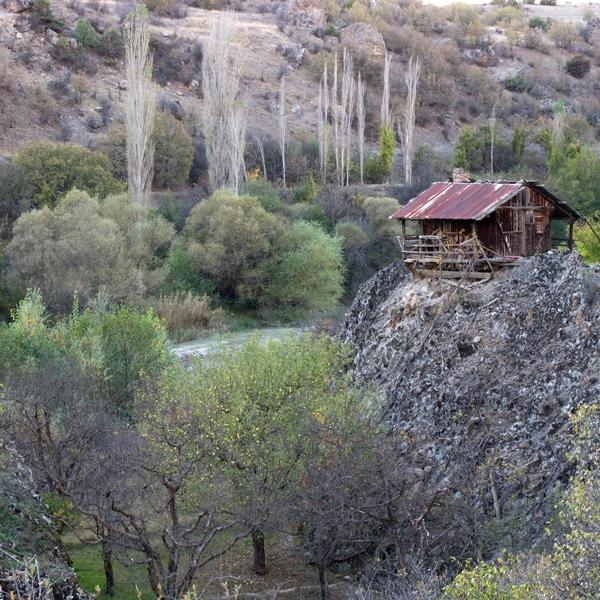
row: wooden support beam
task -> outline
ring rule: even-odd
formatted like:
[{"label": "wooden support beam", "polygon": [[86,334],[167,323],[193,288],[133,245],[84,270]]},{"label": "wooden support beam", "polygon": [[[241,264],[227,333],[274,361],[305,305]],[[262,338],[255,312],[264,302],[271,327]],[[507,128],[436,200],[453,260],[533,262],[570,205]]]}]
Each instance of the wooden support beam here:
[{"label": "wooden support beam", "polygon": [[573,234],[574,220],[572,216],[570,216],[569,223],[568,244],[568,248],[570,252],[573,250]]},{"label": "wooden support beam", "polygon": [[466,273],[463,271],[449,271],[445,270],[443,271],[424,269],[419,271],[421,275],[434,278],[438,278],[441,276],[442,278],[455,279],[459,278],[488,280],[491,279],[490,273],[473,271]]}]

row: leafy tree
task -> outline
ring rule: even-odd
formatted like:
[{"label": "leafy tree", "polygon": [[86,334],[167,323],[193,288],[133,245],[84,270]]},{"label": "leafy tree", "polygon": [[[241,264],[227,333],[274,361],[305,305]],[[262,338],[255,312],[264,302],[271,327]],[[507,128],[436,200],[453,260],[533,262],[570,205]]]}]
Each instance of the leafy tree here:
[{"label": "leafy tree", "polygon": [[13,224],[20,215],[31,208],[31,196],[28,183],[22,173],[11,164],[0,164],[0,239],[10,237]]},{"label": "leafy tree", "polygon": [[121,185],[112,177],[109,160],[101,153],[77,146],[48,142],[34,142],[23,148],[16,156],[14,164],[31,188],[34,207],[50,206],[55,207],[62,196],[74,188],[87,192],[95,197],[104,198],[109,194],[120,191]]},{"label": "leafy tree", "polygon": [[161,371],[169,365],[171,358],[167,342],[167,334],[161,321],[151,310],[143,314],[133,307],[122,306],[104,316],[100,323],[100,342],[108,389],[113,403],[123,416],[130,417],[132,413],[135,394],[143,377],[158,377]]},{"label": "leafy tree", "polygon": [[171,113],[164,111],[157,112],[153,138],[155,147],[154,164],[154,185],[160,189],[176,187],[186,183],[191,170],[194,153],[194,148],[192,139],[182,123],[175,118]]},{"label": "leafy tree", "polygon": [[[176,187],[186,182],[191,170],[194,154],[194,148],[192,140],[182,123],[175,118],[171,113],[164,111],[158,111],[156,116],[153,137],[155,147],[154,160],[154,176],[153,183],[154,187],[161,189]],[[127,176],[126,157],[126,136],[125,127],[115,124],[100,141],[99,147],[107,156],[112,166],[111,171],[116,178],[125,180]]]},{"label": "leafy tree", "polygon": [[208,435],[220,468],[235,490],[239,519],[252,532],[255,571],[264,574],[266,569],[264,531],[282,524],[295,487],[298,482],[306,449],[303,434],[312,418],[318,418],[332,410],[329,391],[332,380],[344,369],[348,359],[346,349],[326,337],[315,339],[308,336],[280,341],[253,339],[241,348],[221,353],[214,361],[197,363],[184,384],[167,385],[164,403],[178,406],[181,400],[171,400],[172,395],[187,400],[200,419],[205,421]]},{"label": "leafy tree", "polygon": [[265,210],[269,212],[276,212],[281,209],[282,203],[278,189],[269,181],[262,179],[252,179],[246,182],[242,190],[244,194],[251,196],[257,199]]},{"label": "leafy tree", "polygon": [[79,46],[86,48],[95,48],[98,44],[98,36],[96,31],[88,19],[81,19],[77,21],[75,28],[74,36]]},{"label": "leafy tree", "polygon": [[70,308],[76,294],[85,306],[104,287],[113,300],[137,299],[144,291],[139,272],[128,258],[126,241],[117,224],[101,215],[99,203],[84,192],[72,190],[58,204],[54,210],[46,207],[21,215],[13,227],[13,238],[7,247],[11,273],[27,286],[39,288],[51,308],[66,311]]},{"label": "leafy tree", "polygon": [[265,290],[265,300],[275,305],[302,311],[327,308],[335,305],[341,296],[343,291],[344,269],[342,254],[341,239],[329,235],[317,224],[300,221],[294,224],[280,241],[275,264],[272,268],[270,280]]},{"label": "leafy tree", "polygon": [[600,180],[597,175],[600,170],[600,161],[594,149],[590,145],[568,144],[563,139],[553,142],[548,162],[549,184],[554,191],[577,209],[586,215],[591,215],[600,208]]},{"label": "leafy tree", "polygon": [[256,303],[263,289],[267,278],[267,268],[274,255],[276,244],[284,232],[284,226],[281,220],[264,210],[257,199],[247,196],[236,196],[230,191],[222,190],[215,193],[208,199],[195,206],[191,212],[184,229],[185,249],[196,273],[213,281],[219,294],[227,298]]},{"label": "leafy tree", "polygon": [[[600,219],[600,214],[590,221],[591,227],[586,224],[576,226],[574,232],[577,249],[586,262],[595,264],[600,262],[600,241],[597,236],[600,236],[600,229],[599,225]],[[590,228],[593,227],[594,231]]]},{"label": "leafy tree", "polygon": [[390,126],[383,125],[380,130],[379,147],[377,155],[368,159],[365,166],[365,177],[369,183],[380,183],[388,179],[391,175],[393,164],[395,148],[395,135],[393,130]]},{"label": "leafy tree", "polygon": [[129,200],[126,194],[108,196],[102,204],[100,211],[103,217],[110,219],[116,223],[126,241],[128,257],[140,272],[145,289],[150,293],[159,289],[164,283],[168,275],[168,263],[166,259],[170,245],[175,235],[175,230],[172,224],[167,221],[157,213],[145,207],[134,206]]}]

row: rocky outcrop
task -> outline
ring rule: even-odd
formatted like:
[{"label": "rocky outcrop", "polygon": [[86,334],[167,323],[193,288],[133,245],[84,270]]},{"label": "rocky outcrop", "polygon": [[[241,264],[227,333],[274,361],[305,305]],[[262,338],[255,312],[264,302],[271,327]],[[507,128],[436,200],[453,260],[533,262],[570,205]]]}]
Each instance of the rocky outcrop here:
[{"label": "rocky outcrop", "polygon": [[349,25],[341,30],[340,35],[340,42],[345,46],[361,51],[367,56],[382,56],[385,51],[385,43],[382,35],[374,25],[367,23],[357,22]]},{"label": "rocky outcrop", "polygon": [[458,497],[470,493],[474,509],[522,524],[506,534],[514,542],[522,535],[539,532],[545,523],[550,498],[567,481],[571,466],[565,456],[569,446],[570,415],[582,404],[600,400],[600,271],[587,267],[576,253],[566,255],[553,252],[523,260],[519,266],[468,292],[438,282],[414,280],[399,261],[379,273],[362,287],[342,326],[341,337],[353,346],[355,376],[385,392],[390,416],[399,435],[415,442],[417,457],[438,478],[425,484],[440,485]]},{"label": "rocky outcrop", "polygon": [[[16,597],[21,598],[39,598],[43,600],[93,600],[94,595],[86,593],[79,587],[68,556],[63,546],[47,506],[36,491],[31,474],[12,449],[0,449],[0,598]],[[44,580],[48,580],[48,585],[44,584]]]},{"label": "rocky outcrop", "polygon": [[4,0],[4,5],[7,10],[14,13],[20,13],[25,11],[29,9],[32,5],[32,0]]},{"label": "rocky outcrop", "polygon": [[310,28],[323,28],[326,22],[325,5],[325,0],[290,0],[286,3],[285,14],[287,21],[295,25]]}]

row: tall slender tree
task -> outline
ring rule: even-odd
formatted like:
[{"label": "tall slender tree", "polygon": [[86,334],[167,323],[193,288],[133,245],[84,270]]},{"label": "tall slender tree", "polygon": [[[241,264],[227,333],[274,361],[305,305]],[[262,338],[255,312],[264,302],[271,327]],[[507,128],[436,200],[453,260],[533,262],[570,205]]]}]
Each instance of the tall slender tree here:
[{"label": "tall slender tree", "polygon": [[152,137],[154,127],[156,106],[156,91],[152,80],[153,58],[149,51],[149,14],[144,5],[137,5],[127,16],[124,27],[126,58],[127,93],[125,107],[125,120],[127,135],[126,147],[129,197],[134,205],[141,207],[148,204],[153,176],[154,148]]},{"label": "tall slender tree", "polygon": [[202,67],[202,87],[204,100],[203,113],[203,131],[205,139],[209,181],[209,185],[212,191],[224,186],[233,187],[237,193],[243,177],[243,155],[245,144],[245,116],[243,103],[239,100],[239,68],[231,50],[231,43],[233,35],[233,24],[229,17],[225,16],[215,20],[212,24],[208,40],[204,48]]},{"label": "tall slender tree", "polygon": [[392,122],[390,104],[390,86],[389,75],[392,58],[388,53],[386,48],[384,55],[383,85],[380,114],[380,123],[381,127],[391,127],[393,126]]},{"label": "tall slender tree", "polygon": [[405,184],[408,186],[412,185],[412,164],[414,153],[414,134],[416,115],[416,108],[417,90],[420,74],[420,59],[411,55],[405,76],[405,80],[407,91],[403,118],[398,119],[398,132],[402,146],[404,161],[404,174]]},{"label": "tall slender tree", "polygon": [[329,112],[329,91],[327,63],[325,63],[324,68],[319,87],[318,116],[318,131],[320,162],[320,166],[322,183],[326,183],[330,141]]},{"label": "tall slender tree", "polygon": [[365,87],[360,73],[359,71],[357,83],[357,131],[358,141],[359,161],[360,181],[362,185],[364,182],[364,158],[365,124]]},{"label": "tall slender tree", "polygon": [[280,104],[279,108],[280,116],[280,145],[282,168],[282,177],[284,189],[286,186],[286,134],[287,136],[286,127],[285,96],[285,76],[282,76],[280,82],[280,89],[279,98]]}]

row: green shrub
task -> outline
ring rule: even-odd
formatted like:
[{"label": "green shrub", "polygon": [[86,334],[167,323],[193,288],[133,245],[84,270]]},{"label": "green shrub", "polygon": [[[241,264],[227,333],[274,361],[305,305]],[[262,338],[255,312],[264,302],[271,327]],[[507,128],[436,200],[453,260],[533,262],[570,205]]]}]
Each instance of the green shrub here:
[{"label": "green shrub", "polygon": [[216,289],[214,283],[206,276],[201,274],[196,267],[194,260],[190,256],[181,242],[177,239],[171,247],[167,260],[168,264],[168,275],[164,285],[164,293],[167,294],[175,292],[190,292],[198,296],[214,294]]},{"label": "green shrub", "polygon": [[32,5],[32,13],[30,19],[33,25],[35,26],[40,23],[57,31],[61,31],[65,26],[64,20],[56,18],[56,17],[53,11],[52,5],[50,0],[33,0]]},{"label": "green shrub", "polygon": [[219,293],[226,298],[253,303],[257,301],[266,281],[268,264],[273,260],[276,243],[284,232],[284,223],[273,214],[266,212],[257,199],[249,196],[236,196],[226,189],[215,193],[208,199],[196,205],[191,212],[184,229],[185,249],[197,274],[209,278],[214,282]]},{"label": "green shrub", "polygon": [[392,128],[387,126],[382,126],[380,130],[379,149],[377,155],[366,160],[365,167],[365,178],[368,183],[381,183],[390,177],[393,165],[395,142],[395,135]]},{"label": "green shrub", "polygon": [[243,193],[257,199],[265,210],[269,212],[278,212],[283,206],[278,189],[270,181],[263,179],[255,179],[253,180],[248,180],[243,187]]},{"label": "green shrub", "polygon": [[109,313],[102,318],[100,331],[103,362],[108,389],[115,406],[125,418],[131,416],[135,394],[141,380],[145,377],[157,377],[163,369],[169,365],[172,359],[168,348],[166,331],[160,319],[151,311],[143,313],[132,307],[123,306]]},{"label": "green shrub", "polygon": [[301,312],[326,309],[335,305],[343,293],[344,270],[342,252],[342,239],[329,235],[316,224],[301,221],[294,224],[280,241],[275,263],[271,270],[268,284],[265,290],[265,300],[274,307]]},{"label": "green shrub", "polygon": [[325,34],[329,36],[339,37],[339,33],[336,27],[332,24],[328,24],[326,28],[325,29]]},{"label": "green shrub", "polygon": [[124,55],[124,41],[121,32],[115,27],[110,27],[101,34],[97,49],[98,53],[103,56],[112,60],[116,60],[120,58]]},{"label": "green shrub", "polygon": [[[155,146],[153,187],[160,189],[182,186],[186,182],[190,173],[194,155],[194,148],[192,140],[182,123],[169,113],[161,110],[157,112],[153,139]],[[114,177],[123,180],[127,180],[126,141],[126,129],[120,125],[113,125],[107,133],[100,139],[98,147],[108,157]]]},{"label": "green shrub", "polygon": [[503,82],[503,84],[506,90],[513,92],[521,93],[525,91],[525,81],[523,77],[520,73],[516,73],[506,77]]},{"label": "green shrub", "polygon": [[304,203],[309,204],[315,202],[317,195],[317,185],[312,175],[309,175],[306,182],[302,185],[294,188],[292,196],[295,203]]},{"label": "green shrub", "polygon": [[529,19],[529,27],[533,29],[539,29],[545,32],[547,32],[550,27],[550,22],[542,17],[536,16]]},{"label": "green shrub", "polygon": [[115,222],[101,216],[99,203],[84,192],[73,190],[62,199],[54,210],[47,207],[21,215],[14,225],[13,238],[7,249],[12,274],[27,287],[40,289],[51,309],[67,312],[71,309],[73,299],[76,294],[84,306],[102,289],[106,289],[113,300],[135,300],[144,292],[139,272],[127,256],[126,241]]},{"label": "green shrub", "polygon": [[569,59],[566,63],[565,68],[568,74],[575,78],[580,79],[584,78],[590,71],[591,67],[590,60],[586,57],[584,55],[578,54]]},{"label": "green shrub", "polygon": [[155,146],[154,165],[154,186],[161,189],[176,187],[186,183],[190,172],[194,155],[194,148],[192,139],[182,123],[171,114],[162,110],[157,113],[153,138]]},{"label": "green shrub", "polygon": [[78,45],[84,48],[95,48],[98,44],[98,36],[96,31],[88,19],[81,19],[77,21],[74,32],[74,36],[77,41]]},{"label": "green shrub", "polygon": [[282,212],[283,214],[293,221],[299,221],[299,220],[317,223],[327,231],[331,231],[333,227],[332,221],[327,215],[319,204],[313,203],[309,204],[303,203],[297,203],[295,204],[285,206]]},{"label": "green shrub", "polygon": [[10,237],[13,224],[20,215],[31,208],[31,194],[27,180],[19,170],[14,165],[2,163],[0,166],[0,239],[6,239]]},{"label": "green shrub", "polygon": [[[577,250],[585,261],[592,264],[600,263],[600,241],[597,236],[600,236],[600,214],[596,214],[596,218],[590,221],[591,227],[586,224],[575,227],[574,234]],[[593,227],[594,231],[590,228]]]},{"label": "green shrub", "polygon": [[92,196],[103,198],[109,194],[120,191],[123,187],[112,177],[109,159],[103,154],[78,146],[48,142],[34,142],[24,147],[16,156],[14,164],[31,187],[33,204],[37,207],[46,206],[54,207],[61,197],[73,188],[88,192]]}]

